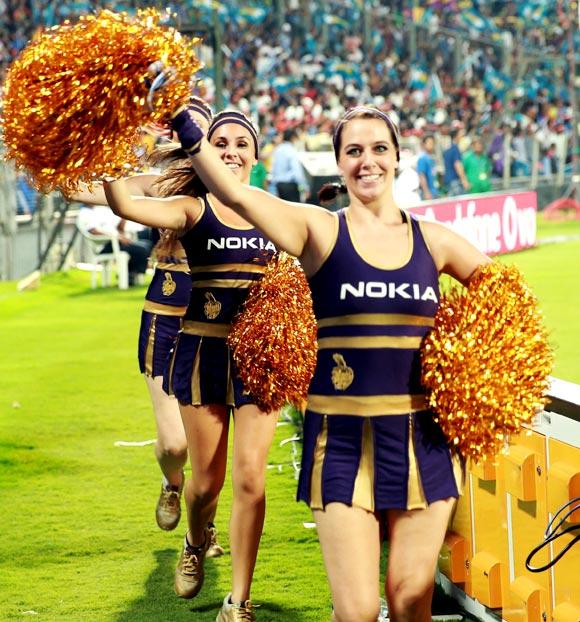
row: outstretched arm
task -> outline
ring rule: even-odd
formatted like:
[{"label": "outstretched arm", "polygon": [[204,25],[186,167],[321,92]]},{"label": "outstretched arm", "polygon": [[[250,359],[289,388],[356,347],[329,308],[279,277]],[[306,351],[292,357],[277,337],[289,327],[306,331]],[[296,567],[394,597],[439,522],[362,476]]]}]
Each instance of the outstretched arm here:
[{"label": "outstretched arm", "polygon": [[113,212],[122,218],[156,228],[165,228],[180,231],[186,230],[194,224],[201,213],[201,205],[198,199],[187,196],[179,196],[167,198],[142,198],[132,196],[129,190],[129,186],[125,180],[121,179],[109,182],[103,182],[103,189],[106,200]]},{"label": "outstretched arm", "polygon": [[[155,181],[160,177],[155,174],[143,173],[124,178],[130,195],[137,197],[142,197],[146,196],[155,197],[157,194]],[[83,184],[80,190],[67,197],[71,200],[87,204],[96,205],[107,205],[107,200],[103,186],[103,182],[98,181],[92,184],[92,189],[90,190],[87,184]]]}]

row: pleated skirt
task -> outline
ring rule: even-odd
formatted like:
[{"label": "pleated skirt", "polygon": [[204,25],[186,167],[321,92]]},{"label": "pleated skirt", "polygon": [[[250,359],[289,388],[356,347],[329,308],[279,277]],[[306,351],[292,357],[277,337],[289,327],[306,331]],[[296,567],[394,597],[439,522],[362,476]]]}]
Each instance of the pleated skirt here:
[{"label": "pleated skirt", "polygon": [[219,404],[237,408],[244,405],[254,403],[252,397],[244,391],[243,384],[239,377],[229,348],[224,337],[194,335],[180,332],[164,376],[164,390],[171,395],[175,395],[179,403],[186,405],[202,405]]},{"label": "pleated skirt", "polygon": [[408,510],[425,508],[434,501],[460,496],[463,487],[464,465],[460,457],[451,453],[440,427],[434,420],[432,412],[428,410],[398,415],[384,415],[367,417],[350,415],[324,415],[307,410],[304,423],[302,463],[297,498],[305,502],[313,509],[323,509],[328,503],[337,502],[374,512],[390,509]]},{"label": "pleated skirt", "polygon": [[138,342],[138,359],[140,372],[151,377],[163,376],[169,360],[170,351],[174,347],[177,335],[181,327],[182,318],[177,316],[156,314],[143,310],[142,314]]}]

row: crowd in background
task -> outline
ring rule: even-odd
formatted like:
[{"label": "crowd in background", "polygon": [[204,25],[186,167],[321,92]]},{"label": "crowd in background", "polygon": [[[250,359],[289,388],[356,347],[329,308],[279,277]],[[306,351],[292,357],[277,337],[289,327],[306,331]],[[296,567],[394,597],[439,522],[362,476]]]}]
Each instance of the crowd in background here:
[{"label": "crowd in background", "polygon": [[[336,119],[350,106],[366,102],[392,113],[413,155],[413,167],[425,152],[420,142],[427,134],[435,137],[434,157],[440,182],[438,193],[453,192],[445,182],[444,153],[451,145],[451,133],[460,132],[456,142],[462,158],[471,159],[473,137],[482,138],[482,154],[489,162],[490,176],[504,176],[505,148],[510,150],[510,175],[531,175],[533,162],[539,174],[550,175],[571,160],[573,113],[569,89],[568,34],[570,15],[557,0],[430,0],[419,3],[406,0],[230,0],[186,0],[173,4],[171,24],[190,32],[220,24],[224,64],[223,105],[241,109],[258,123],[264,141],[266,168],[270,167],[269,156],[286,129],[296,130],[299,149],[330,149],[330,133]],[[83,1],[60,3],[49,0],[0,0],[2,39],[0,62],[4,69],[40,26],[50,26],[101,7],[99,3]],[[211,102],[216,96],[211,33],[198,51],[206,66],[201,73],[205,95]],[[155,2],[107,2],[107,8],[130,11]],[[573,27],[574,46],[580,50],[577,26]]]}]

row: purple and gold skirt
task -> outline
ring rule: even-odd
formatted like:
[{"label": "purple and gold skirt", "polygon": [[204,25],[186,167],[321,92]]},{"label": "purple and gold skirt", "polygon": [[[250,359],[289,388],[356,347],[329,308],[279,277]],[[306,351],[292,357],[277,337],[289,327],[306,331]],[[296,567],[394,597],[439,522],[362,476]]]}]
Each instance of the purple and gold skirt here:
[{"label": "purple and gold skirt", "polygon": [[231,352],[226,341],[230,328],[230,324],[217,324],[185,320],[182,329],[177,338],[164,378],[164,390],[171,395],[175,395],[180,404],[189,405],[204,405],[217,404],[238,408],[244,405],[254,403],[252,397],[244,391],[243,383],[238,376]]},{"label": "purple and gold skirt", "polygon": [[158,304],[147,301],[142,312],[138,343],[138,358],[140,372],[151,377],[163,376],[168,363],[170,351],[174,347],[176,338],[181,326],[186,307],[179,307]]},{"label": "purple and gold skirt", "polygon": [[352,415],[324,415],[307,410],[305,415],[302,462],[297,498],[304,501],[313,509],[324,509],[327,503],[338,502],[351,506],[357,506],[372,512],[393,509],[407,510],[424,508],[435,501],[460,496],[463,485],[464,472],[462,460],[457,456],[452,455],[439,425],[434,421],[432,412],[427,410],[399,415],[360,416]]}]

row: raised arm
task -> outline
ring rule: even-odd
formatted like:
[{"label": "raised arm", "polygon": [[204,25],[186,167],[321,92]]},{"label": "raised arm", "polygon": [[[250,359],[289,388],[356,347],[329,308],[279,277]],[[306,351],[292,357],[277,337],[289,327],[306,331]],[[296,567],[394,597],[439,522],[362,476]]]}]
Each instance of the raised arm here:
[{"label": "raised arm", "polygon": [[127,182],[123,179],[103,183],[103,188],[106,201],[115,214],[125,219],[140,223],[144,225],[156,228],[165,228],[180,231],[186,230],[196,222],[201,213],[201,204],[198,199],[187,196],[179,196],[167,198],[143,198],[131,196]]},{"label": "raised arm", "polygon": [[260,189],[243,184],[239,180],[222,161],[217,153],[205,139],[202,131],[185,111],[176,115],[173,122],[173,128],[177,132],[183,147],[189,154],[197,173],[207,187],[217,198],[259,229],[279,248],[297,257],[303,257],[305,252],[312,253],[312,249],[306,249],[306,244],[312,244],[316,247],[325,245],[327,231],[331,231],[327,225],[328,211],[313,206],[284,201]]},{"label": "raised arm", "polygon": [[[125,178],[125,181],[130,195],[138,197],[144,197],[146,196],[153,197],[157,196],[155,181],[159,178],[158,174],[142,173]],[[105,205],[107,200],[103,186],[103,182],[99,181],[92,184],[92,189],[89,190],[88,185],[84,184],[79,191],[67,197],[71,200],[87,204],[96,205]]]}]

